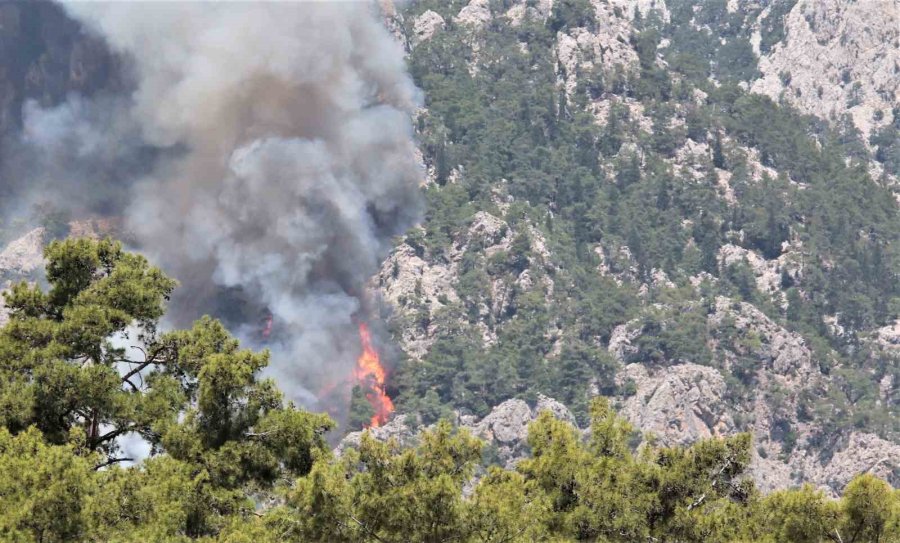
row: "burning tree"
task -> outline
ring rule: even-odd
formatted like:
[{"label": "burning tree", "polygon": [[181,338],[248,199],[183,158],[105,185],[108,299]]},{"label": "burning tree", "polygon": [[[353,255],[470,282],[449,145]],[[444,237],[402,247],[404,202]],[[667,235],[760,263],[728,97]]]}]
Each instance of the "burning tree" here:
[{"label": "burning tree", "polygon": [[[354,372],[355,384],[351,401],[351,417],[356,419],[363,408],[362,403],[359,399],[363,395],[371,410],[371,415],[368,421],[363,421],[362,427],[377,427],[383,425],[394,410],[394,406],[392,401],[385,391],[385,385],[387,373],[373,344],[370,331],[365,323],[360,323],[359,330],[362,352],[358,358]],[[353,417],[354,413],[357,417]]]}]

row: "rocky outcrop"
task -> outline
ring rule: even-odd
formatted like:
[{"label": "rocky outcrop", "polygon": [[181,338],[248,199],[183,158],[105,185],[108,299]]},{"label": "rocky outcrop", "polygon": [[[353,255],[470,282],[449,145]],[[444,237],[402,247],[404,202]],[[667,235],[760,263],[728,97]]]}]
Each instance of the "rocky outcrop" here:
[{"label": "rocky outcrop", "polygon": [[[821,349],[815,354],[805,339],[779,323],[788,308],[786,282],[806,297],[803,263],[814,249],[802,246],[803,236],[793,232],[775,259],[752,249],[743,231],[723,231],[725,243],[717,252],[718,274],[640,267],[621,235],[605,235],[595,242],[596,272],[614,280],[625,291],[636,294],[640,308],[612,330],[607,344],[596,338],[619,361],[617,409],[641,431],[655,435],[659,444],[686,445],[703,438],[747,431],[754,433],[752,475],[764,491],[810,482],[835,493],[857,472],[870,470],[889,475],[898,465],[892,442],[845,428],[823,446],[819,421],[799,417],[811,398],[824,398],[836,379],[822,372]],[[569,270],[555,262],[539,228],[506,215],[511,202],[503,179],[495,179],[493,188],[502,196],[473,215],[437,247],[425,248],[416,234],[396,248],[372,286],[394,307],[395,335],[401,347],[412,359],[424,359],[437,336],[476,336],[486,349],[503,340],[504,319],[515,319],[516,297],[530,290],[571,293]],[[728,12],[748,26],[739,30],[742,38],[753,32],[762,77],[741,86],[795,104],[803,111],[836,121],[847,111],[866,137],[873,127],[891,122],[891,108],[896,105],[897,78],[884,77],[897,72],[896,2],[835,0],[768,2],[728,0]],[[657,128],[665,124],[676,142],[663,159],[675,179],[715,185],[720,204],[737,208],[748,184],[786,174],[769,166],[759,150],[712,126],[698,134],[689,114],[710,104],[706,92],[695,90],[664,114],[636,94],[612,90],[615,84],[634,80],[639,62],[633,44],[635,11],[646,18],[653,10],[665,20],[669,14],[664,0],[590,0],[596,18],[561,27],[551,45],[560,89],[572,94],[580,83],[598,78],[610,87],[591,87],[584,109],[604,128],[611,112],[617,112],[622,142],[618,157],[641,156]],[[485,37],[499,25],[520,25],[528,18],[547,20],[553,13],[553,0],[494,2],[467,0],[456,14],[424,11],[407,28],[410,42],[422,43],[442,32],[457,33],[473,54],[465,59],[472,75],[478,73]],[[483,419],[460,415],[457,422],[486,438],[504,461],[525,453],[519,447],[535,409],[511,399]],[[643,363],[643,339],[655,347],[669,341],[678,310],[673,303],[690,310],[699,335],[698,356]],[[728,291],[721,278],[732,264],[747,263],[756,288],[770,298],[758,306],[714,294]],[[900,356],[899,325],[873,331],[867,337],[887,356]],[[531,242],[527,269],[510,272],[504,258],[526,231]],[[760,52],[760,26],[782,20],[780,12],[797,3],[783,18],[786,38]],[[559,354],[571,324],[551,321],[545,334],[548,361]],[[896,402],[897,384],[891,375],[878,376],[879,402]],[[730,171],[714,167],[714,141],[722,144]],[[603,155],[599,168],[607,181],[618,173],[610,157]],[[467,175],[461,167],[451,167],[445,183],[452,186]],[[655,64],[666,71],[667,48],[673,44],[664,38]],[[695,22],[694,28],[715,35],[717,23]],[[680,223],[687,240],[697,226],[691,218]],[[660,318],[659,338],[642,338],[652,330]],[[696,241],[687,242],[693,253],[701,250]],[[786,178],[799,191],[805,185]],[[534,45],[519,43],[525,53]],[[547,296],[548,305],[561,300]],[[838,314],[831,324],[839,329]]]},{"label": "rocky outcrop", "polygon": [[[529,425],[543,412],[547,411],[557,418],[575,425],[575,418],[566,407],[554,399],[541,395],[533,409],[524,400],[510,399],[494,407],[489,414],[480,420],[471,416],[456,414],[453,422],[459,427],[467,430],[484,441],[486,446],[490,449],[492,460],[509,469],[528,454],[527,438]],[[407,415],[399,415],[383,426],[367,430],[373,438],[382,441],[393,439],[401,446],[413,445],[418,434],[423,428]],[[338,456],[349,448],[358,447],[364,431],[349,433],[339,444],[335,450]]]},{"label": "rocky outcrop", "polygon": [[715,368],[689,363],[674,366],[652,372],[640,364],[628,364],[620,374],[619,380],[634,383],[635,393],[623,401],[620,407],[620,414],[643,432],[650,432],[665,445],[686,445],[705,438],[728,435],[734,432],[735,426],[729,414],[725,400],[726,386],[723,376]]},{"label": "rocky outcrop", "polygon": [[596,69],[608,71],[618,66],[624,70],[632,70],[637,64],[637,55],[629,41],[633,30],[632,21],[633,13],[627,13],[628,9],[624,9],[599,0],[593,0],[596,22],[593,28],[574,28],[557,35],[556,55],[558,63],[558,72],[565,82],[565,90],[570,94],[574,91],[580,77],[584,74],[589,74]]},{"label": "rocky outcrop", "polygon": [[[419,252],[408,244],[403,244],[396,247],[382,265],[370,288],[378,291],[383,299],[395,308],[397,317],[413,317],[413,311],[418,307],[423,307],[430,319],[438,311],[449,303],[459,301],[453,285],[456,280],[455,271],[450,264],[429,262],[424,260]],[[428,350],[433,341],[436,330],[432,324],[426,324],[424,330],[411,324],[400,327],[400,337],[396,338],[406,354],[413,358],[421,358]]]},{"label": "rocky outcrop", "polygon": [[14,282],[32,278],[34,274],[44,266],[43,253],[45,233],[44,228],[36,228],[23,236],[9,243],[0,254],[0,328],[8,322],[8,312],[5,306],[5,300],[2,293],[8,290]]},{"label": "rocky outcrop", "polygon": [[376,428],[372,428],[365,431],[352,432],[343,437],[334,450],[335,453],[339,456],[349,449],[354,449],[359,447],[363,434],[367,431],[370,436],[379,441],[386,442],[393,440],[398,446],[405,447],[411,446],[415,444],[417,432],[415,430],[415,425],[413,420],[406,415],[402,414],[394,417],[384,425]]},{"label": "rocky outcrop", "polygon": [[31,274],[43,266],[43,253],[45,232],[43,228],[36,228],[23,236],[9,243],[0,254],[0,277],[7,276],[14,276],[23,277]]},{"label": "rocky outcrop", "polygon": [[[800,337],[783,329],[750,304],[719,298],[709,320],[714,333],[728,327],[737,333],[716,345],[715,357],[727,365],[733,363],[736,356],[751,356],[757,360],[756,383],[750,397],[743,404],[728,397],[728,387],[720,370],[691,363],[651,369],[639,364],[628,364],[617,378],[620,386],[631,391],[630,396],[619,399],[620,413],[641,430],[651,433],[661,445],[688,445],[699,439],[732,434],[739,431],[751,431],[754,437],[753,456],[749,472],[759,488],[765,492],[809,482],[834,495],[839,494],[852,477],[860,473],[871,472],[897,485],[896,474],[900,468],[900,446],[870,434],[851,431],[829,456],[823,456],[818,447],[810,445],[816,427],[797,418],[797,401],[802,390],[815,391],[824,378],[815,367],[811,352]],[[610,343],[612,354],[625,356],[641,332],[634,322],[617,328]],[[786,428],[795,434],[796,447],[786,447],[783,438],[777,435]]]},{"label": "rocky outcrop", "polygon": [[642,329],[637,319],[624,324],[616,326],[612,331],[608,344],[608,350],[619,362],[625,362],[632,355],[638,352],[638,346],[632,343],[642,335]]},{"label": "rocky outcrop", "polygon": [[505,15],[513,26],[519,25],[526,16],[539,20],[546,20],[549,16],[552,10],[553,0],[538,0],[535,2],[526,2],[520,0],[508,9]]},{"label": "rocky outcrop", "polygon": [[[397,340],[402,350],[413,359],[421,359],[432,345],[440,325],[438,317],[443,310],[462,301],[457,289],[461,266],[467,253],[473,251],[484,259],[508,257],[514,241],[523,232],[527,234],[529,259],[526,269],[511,277],[502,273],[488,277],[481,286],[485,289],[485,298],[478,301],[479,322],[476,328],[484,344],[490,346],[496,339],[495,330],[486,323],[500,319],[507,312],[516,292],[540,289],[548,296],[554,289],[553,281],[546,274],[536,273],[552,266],[551,255],[543,235],[533,224],[519,224],[515,230],[502,218],[483,211],[474,214],[468,226],[456,234],[442,258],[429,258],[423,247],[414,247],[408,243],[399,244],[384,262],[379,273],[369,284],[370,290],[377,291],[394,309],[393,321],[398,332]],[[509,205],[499,201],[498,207],[501,211]]]},{"label": "rocky outcrop", "polygon": [[437,13],[431,10],[427,10],[414,20],[413,27],[413,35],[411,39],[413,46],[429,40],[440,30],[444,29],[445,25],[444,19]]},{"label": "rocky outcrop", "polygon": [[753,83],[752,90],[769,96],[776,100],[782,97],[806,112],[835,121],[848,112],[866,140],[873,128],[892,122],[891,112],[900,98],[900,4],[895,0],[799,0],[783,21],[786,37],[758,61],[762,77]]},{"label": "rocky outcrop", "polygon": [[739,333],[751,332],[758,341],[749,343],[739,348],[734,343],[720,344],[719,348],[736,349],[743,349],[756,355],[767,368],[782,376],[792,376],[802,380],[808,379],[813,371],[812,355],[804,340],[800,335],[788,331],[774,322],[753,305],[745,302],[738,302],[719,295],[716,299],[714,310],[709,317],[709,325],[713,332],[720,331],[729,327]]},{"label": "rocky outcrop", "polygon": [[464,6],[454,19],[457,24],[466,25],[474,29],[479,29],[489,22],[492,17],[490,9],[490,4],[489,0],[471,0],[468,5]]},{"label": "rocky outcrop", "polygon": [[789,243],[785,242],[783,252],[777,259],[767,260],[755,252],[732,244],[726,244],[719,248],[718,258],[720,267],[724,272],[729,266],[745,262],[750,268],[755,276],[756,288],[774,298],[781,304],[787,303],[782,288],[783,274],[795,282],[798,282],[801,276],[801,266],[796,254],[788,251],[792,248]]},{"label": "rocky outcrop", "polygon": [[836,452],[827,464],[823,465],[810,459],[809,466],[805,468],[819,484],[827,487],[834,492],[840,492],[856,473],[871,473],[883,479],[890,481],[895,486],[900,485],[896,472],[900,466],[900,446],[882,439],[872,434],[854,432],[850,435],[846,447]]},{"label": "rocky outcrop", "polygon": [[[870,471],[891,481],[900,468],[900,446],[870,434],[848,431],[830,451],[834,454],[824,455],[820,446],[815,444],[817,428],[813,422],[799,419],[801,394],[820,395],[827,377],[821,373],[811,350],[802,337],[785,329],[752,305],[719,296],[707,316],[713,367],[689,363],[653,367],[633,363],[625,365],[616,378],[618,388],[626,392],[616,400],[620,413],[639,429],[650,434],[661,445],[688,445],[700,439],[748,431],[754,435],[753,454],[750,473],[760,489],[766,492],[808,482],[836,495],[855,474]],[[609,343],[609,352],[625,364],[638,352],[638,340],[644,332],[639,319],[614,328]],[[741,390],[725,379],[725,375],[751,381]],[[879,336],[889,346],[894,337],[886,327]]]},{"label": "rocky outcrop", "polygon": [[877,329],[873,335],[873,337],[876,342],[881,348],[900,356],[900,319],[891,324]]}]

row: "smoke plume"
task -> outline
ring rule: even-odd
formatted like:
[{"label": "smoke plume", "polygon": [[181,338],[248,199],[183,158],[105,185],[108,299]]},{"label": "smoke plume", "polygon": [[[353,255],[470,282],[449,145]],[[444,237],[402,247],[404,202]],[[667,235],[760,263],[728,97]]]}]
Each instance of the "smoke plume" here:
[{"label": "smoke plume", "polygon": [[[374,5],[360,2],[311,3],[85,3],[66,4],[67,12],[102,37],[133,71],[133,93],[105,109],[74,99],[52,111],[27,110],[25,132],[46,151],[36,168],[64,193],[78,179],[92,174],[119,175],[115,183],[92,182],[80,198],[124,200],[121,211],[141,250],[183,283],[171,309],[179,325],[209,311],[222,317],[250,342],[270,312],[275,330],[266,346],[273,348],[273,370],[281,386],[293,399],[313,408],[317,387],[349,373],[360,350],[353,316],[360,308],[365,284],[389,249],[390,239],[416,222],[422,212],[417,187],[422,176],[412,134],[411,116],[420,98],[405,69],[402,50],[382,25]],[[80,150],[64,143],[73,139],[83,143]],[[123,175],[121,165],[141,163]]]}]

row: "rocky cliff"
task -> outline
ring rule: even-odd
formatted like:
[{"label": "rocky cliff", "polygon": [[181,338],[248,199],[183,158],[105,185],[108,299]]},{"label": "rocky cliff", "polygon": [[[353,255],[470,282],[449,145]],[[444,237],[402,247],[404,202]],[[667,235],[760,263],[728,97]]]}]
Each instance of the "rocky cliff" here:
[{"label": "rocky cliff", "polygon": [[[889,355],[871,351],[862,371],[838,346],[850,333],[840,312],[818,316],[826,343],[799,331],[792,318],[800,299],[816,296],[816,272],[811,269],[809,239],[799,224],[786,230],[777,247],[765,250],[748,241],[754,234],[745,227],[728,230],[723,220],[724,238],[701,271],[645,266],[647,248],[634,247],[629,237],[604,234],[592,247],[595,273],[613,289],[634,293],[639,308],[630,319],[591,339],[615,360],[614,385],[603,372],[590,381],[591,392],[612,395],[621,414],[663,444],[687,444],[702,438],[750,430],[754,436],[752,474],[763,491],[809,482],[835,493],[857,472],[871,471],[898,483],[900,451],[896,435],[861,421],[854,427],[828,425],[826,411],[856,411],[864,395],[882,413],[892,413],[899,399],[892,371],[876,370],[892,365],[896,324],[852,332]],[[622,162],[636,159],[642,180],[653,175],[646,152],[661,151],[669,180],[688,179],[697,186],[710,186],[715,205],[739,214],[751,192],[778,180],[779,190],[802,192],[807,187],[799,174],[775,162],[759,142],[714,125],[696,132],[696,111],[707,106],[725,77],[711,60],[713,86],[698,86],[680,98],[657,94],[649,100],[630,84],[682,63],[683,30],[665,25],[690,13],[692,31],[708,42],[713,55],[743,40],[753,57],[754,71],[737,72],[741,88],[784,102],[846,130],[845,113],[864,139],[893,121],[891,110],[897,106],[897,3],[892,1],[754,2],[730,1],[722,12],[699,2],[589,2],[587,12],[562,12],[551,2],[507,2],[501,7],[475,0],[450,10],[401,10],[399,28],[415,64],[419,50],[428,56],[464,34],[467,70],[476,79],[488,66],[492,34],[537,23],[558,26],[549,45],[555,76],[571,116],[578,107],[592,116],[596,125],[616,131],[616,147],[601,150],[599,167],[608,183],[622,183]],[[582,320],[567,314],[586,293],[572,287],[570,248],[547,227],[560,211],[552,201],[537,214],[522,211],[536,204],[517,195],[510,172],[493,179],[490,197],[470,207],[458,225],[443,228],[441,248],[427,244],[436,227],[430,222],[400,242],[371,285],[391,307],[394,336],[413,366],[427,372],[432,360],[444,358],[449,337],[465,336],[476,351],[495,352],[508,348],[510,331],[528,327],[545,344],[540,355],[550,374],[569,364]],[[435,152],[426,145],[423,150],[430,172],[429,189],[433,195],[456,193],[470,175],[463,165],[451,164],[441,181]],[[481,419],[456,411],[457,420],[493,441],[497,437],[478,425],[501,412],[526,421],[528,408],[508,400]],[[670,240],[686,240],[684,254],[706,251],[696,233],[703,214],[669,230]],[[737,273],[753,296],[720,290],[734,281]],[[659,30],[655,56],[647,55],[648,24]],[[870,380],[866,395],[854,391],[849,374]],[[381,434],[412,435],[406,418]],[[521,52],[532,53],[536,45],[519,29]],[[520,309],[525,298],[544,307],[526,315]],[[673,134],[672,147],[654,141],[662,131]],[[673,72],[673,85],[684,85],[687,76]]]},{"label": "rocky cliff", "polygon": [[[489,414],[480,419],[469,415],[454,413],[450,421],[460,428],[464,428],[485,442],[486,461],[511,469],[528,454],[527,436],[530,423],[534,422],[542,411],[549,411],[558,419],[575,424],[575,418],[565,406],[553,399],[540,395],[533,407],[523,400],[515,399],[508,400],[494,407]],[[398,415],[387,424],[367,431],[376,439],[384,441],[395,440],[402,446],[415,444],[418,434],[425,426],[411,415]],[[349,447],[357,447],[364,432],[352,432],[343,438],[335,450],[339,455]]]},{"label": "rocky cliff", "polygon": [[27,233],[23,236],[10,242],[0,253],[0,327],[8,321],[8,315],[2,294],[13,284],[25,280],[33,280],[43,269],[44,262],[43,257],[43,250],[45,238],[45,232],[43,228],[37,228]]},{"label": "rocky cliff", "polygon": [[762,76],[752,84],[752,90],[769,96],[776,100],[783,98],[805,111],[836,123],[845,115],[850,115],[854,124],[866,139],[875,130],[892,122],[894,109],[900,99],[900,3],[895,0],[799,0],[784,17],[784,38],[760,56],[759,67]]},{"label": "rocky cliff", "polygon": [[54,105],[64,100],[69,93],[89,95],[105,88],[116,88],[122,85],[116,59],[109,52],[103,41],[85,32],[80,25],[68,17],[60,5],[45,0],[38,0],[31,2],[7,2],[0,5],[0,135],[8,135],[21,125],[23,103],[33,99],[43,106]]}]

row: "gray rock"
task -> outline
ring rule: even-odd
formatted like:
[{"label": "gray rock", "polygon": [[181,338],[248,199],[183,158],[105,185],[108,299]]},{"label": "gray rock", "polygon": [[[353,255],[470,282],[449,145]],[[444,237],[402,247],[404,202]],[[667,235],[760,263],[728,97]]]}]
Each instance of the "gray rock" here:
[{"label": "gray rock", "polygon": [[23,236],[9,243],[0,254],[0,276],[28,276],[43,266],[43,253],[45,232],[43,228],[36,228]]},{"label": "gray rock", "polygon": [[370,436],[379,441],[387,442],[393,439],[402,447],[408,447],[415,443],[417,434],[408,422],[411,422],[407,415],[402,414],[396,416],[392,419],[382,426],[361,431],[352,432],[348,434],[342,439],[334,450],[335,454],[340,456],[349,449],[354,449],[358,448],[361,442],[363,434],[368,432]]},{"label": "gray rock", "polygon": [[0,254],[0,328],[8,322],[8,311],[5,305],[5,300],[2,294],[15,282],[31,278],[33,274],[42,268],[44,264],[43,256],[44,240],[45,233],[43,228],[36,228],[23,236],[9,243]]},{"label": "gray rock", "polygon": [[620,413],[639,429],[653,434],[665,445],[686,445],[701,439],[732,434],[735,429],[734,422],[728,413],[725,399],[726,386],[723,376],[714,368],[688,363],[665,368],[652,372],[640,364],[630,364],[624,369],[622,378],[635,382],[637,393],[623,402]]},{"label": "gray rock", "polygon": [[431,10],[427,10],[415,19],[413,26],[414,35],[412,39],[413,45],[417,45],[431,39],[436,32],[445,28],[445,21],[439,14]]},{"label": "gray rock", "polygon": [[483,419],[472,428],[473,433],[487,440],[506,445],[524,440],[527,436],[527,426],[534,418],[531,408],[522,400],[512,399],[504,402],[497,406]]},{"label": "gray rock", "polygon": [[[897,105],[900,82],[894,68],[900,64],[900,8],[895,0],[854,1],[850,0],[799,0],[784,19],[786,38],[759,59],[759,68],[763,76],[752,84],[752,91],[770,96],[777,101],[781,96],[802,110],[825,119],[837,119],[848,112],[866,140],[873,128],[892,121],[892,108]],[[875,121],[874,113],[880,109],[884,115],[881,121]]]},{"label": "gray rock", "polygon": [[465,25],[475,28],[480,28],[486,24],[491,20],[490,4],[489,0],[471,0],[468,5],[462,8],[458,14],[454,19],[458,24]]},{"label": "gray rock", "polygon": [[[457,415],[457,426],[469,430],[472,434],[484,440],[487,446],[495,449],[497,460],[507,468],[511,468],[528,454],[527,440],[528,426],[544,411],[548,411],[561,420],[575,424],[575,418],[566,407],[554,399],[540,395],[534,410],[524,400],[510,399],[494,407],[489,414],[480,420],[468,415]],[[414,444],[423,428],[414,426],[413,421],[405,415],[399,415],[381,427],[367,430],[376,440],[385,441],[395,439],[402,447]],[[354,432],[347,435],[335,449],[336,454],[341,455],[349,448],[358,448],[363,432]]]}]

